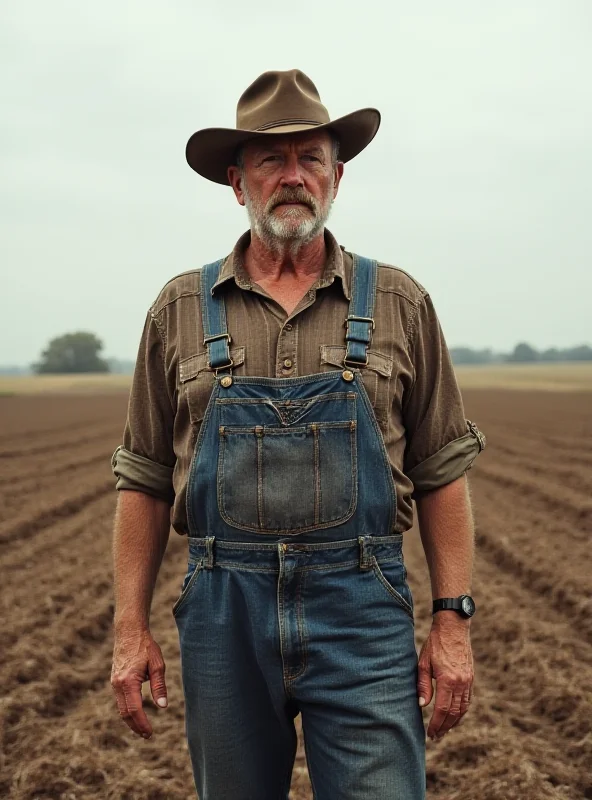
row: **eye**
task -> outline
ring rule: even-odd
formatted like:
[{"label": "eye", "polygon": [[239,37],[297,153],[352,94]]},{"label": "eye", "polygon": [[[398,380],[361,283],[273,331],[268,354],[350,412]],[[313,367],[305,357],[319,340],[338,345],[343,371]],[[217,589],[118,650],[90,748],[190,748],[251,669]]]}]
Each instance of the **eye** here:
[{"label": "eye", "polygon": [[302,160],[306,160],[320,163],[320,159],[316,156],[310,154],[306,154],[302,156]]},{"label": "eye", "polygon": [[270,155],[268,156],[263,158],[261,162],[263,165],[263,163],[276,161],[280,158],[279,157],[278,155]]}]

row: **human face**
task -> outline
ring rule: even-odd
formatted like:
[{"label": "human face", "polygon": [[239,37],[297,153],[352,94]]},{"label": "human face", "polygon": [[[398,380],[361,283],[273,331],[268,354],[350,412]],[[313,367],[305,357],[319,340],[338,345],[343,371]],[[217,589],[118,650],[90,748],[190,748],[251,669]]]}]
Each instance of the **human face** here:
[{"label": "human face", "polygon": [[239,203],[247,207],[252,229],[264,242],[273,247],[283,243],[304,244],[322,233],[343,172],[343,163],[333,161],[331,136],[324,131],[315,134],[275,136],[248,143],[243,150],[241,167],[229,167],[229,178]]}]

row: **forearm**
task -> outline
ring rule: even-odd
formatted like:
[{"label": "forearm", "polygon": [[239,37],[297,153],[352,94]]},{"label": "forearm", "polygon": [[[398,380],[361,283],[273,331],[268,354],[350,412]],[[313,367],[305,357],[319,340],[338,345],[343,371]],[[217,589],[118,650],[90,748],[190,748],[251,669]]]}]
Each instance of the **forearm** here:
[{"label": "forearm", "polygon": [[419,497],[416,502],[422,542],[429,568],[433,598],[452,597],[471,593],[471,587],[474,553],[474,528],[467,479],[464,475],[453,482]]},{"label": "forearm", "polygon": [[113,545],[115,610],[115,631],[148,630],[151,601],[157,576],[167,545],[170,526],[170,509],[168,503],[141,492],[122,490],[119,494],[115,520]]}]

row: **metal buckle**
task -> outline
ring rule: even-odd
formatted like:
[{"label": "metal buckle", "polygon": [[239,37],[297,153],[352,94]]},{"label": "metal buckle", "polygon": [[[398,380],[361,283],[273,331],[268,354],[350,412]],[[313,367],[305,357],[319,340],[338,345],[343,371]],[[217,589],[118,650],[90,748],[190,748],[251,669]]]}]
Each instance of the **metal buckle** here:
[{"label": "metal buckle", "polygon": [[202,344],[206,345],[211,342],[219,340],[225,338],[227,338],[229,344],[232,342],[231,337],[229,333],[221,333],[213,336],[205,337]]},{"label": "metal buckle", "polygon": [[212,368],[210,363],[208,361],[208,365],[211,370],[213,370],[215,376],[217,377],[219,372],[222,370],[228,370],[231,372],[234,365],[234,360],[231,358],[229,363],[215,368]]},{"label": "metal buckle", "polygon": [[364,362],[353,361],[347,358],[347,354],[344,360],[344,366],[351,368],[355,368],[364,367],[368,365],[368,356],[366,353],[366,357]]},{"label": "metal buckle", "polygon": [[372,330],[375,331],[375,322],[373,318],[362,317],[353,315],[348,315],[345,321],[344,325],[347,329],[349,326],[349,322],[352,321],[363,322],[372,324]]}]

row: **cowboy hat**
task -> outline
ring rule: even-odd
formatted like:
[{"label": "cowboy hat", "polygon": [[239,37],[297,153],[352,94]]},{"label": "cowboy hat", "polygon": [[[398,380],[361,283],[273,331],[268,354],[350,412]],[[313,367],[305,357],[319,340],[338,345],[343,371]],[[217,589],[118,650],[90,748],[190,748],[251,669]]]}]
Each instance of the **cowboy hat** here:
[{"label": "cowboy hat", "polygon": [[380,113],[375,108],[367,108],[356,111],[335,120],[330,120],[328,112],[322,103],[315,85],[302,71],[296,69],[287,71],[269,71],[262,74],[247,88],[238,101],[236,129],[218,128],[207,128],[198,131],[191,136],[186,147],[187,162],[197,173],[214,182],[228,185],[227,168],[235,162],[237,148],[249,140],[280,134],[286,134],[316,130],[331,130],[340,141],[339,159],[344,162],[349,161],[361,152],[374,138],[380,123]]}]

